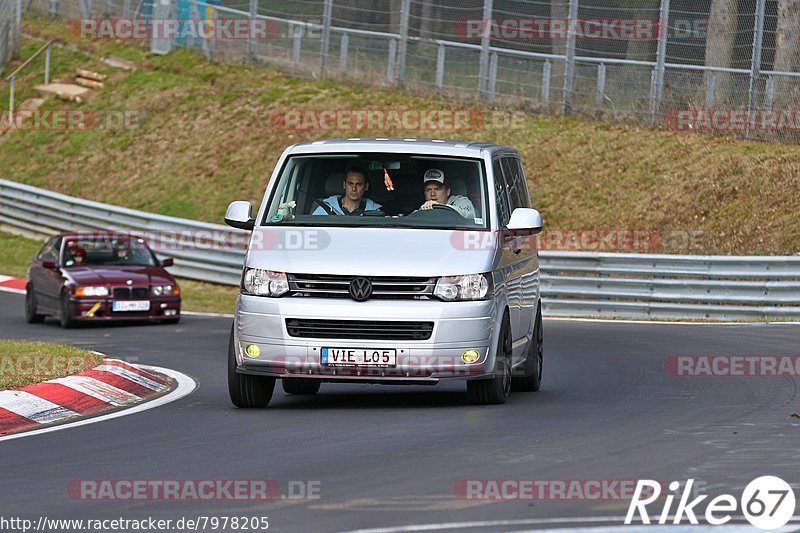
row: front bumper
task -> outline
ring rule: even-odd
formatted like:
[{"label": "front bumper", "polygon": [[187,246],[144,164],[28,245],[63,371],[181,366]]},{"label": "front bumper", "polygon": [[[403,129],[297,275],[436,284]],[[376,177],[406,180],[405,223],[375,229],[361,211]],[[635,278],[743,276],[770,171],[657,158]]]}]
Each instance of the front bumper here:
[{"label": "front bumper", "polygon": [[[299,297],[273,298],[240,295],[235,313],[234,346],[237,363],[237,372],[285,378],[292,377],[337,381],[434,384],[441,380],[480,378],[490,376],[494,367],[494,349],[498,328],[494,301],[446,302],[435,300],[373,300],[363,303],[342,299]],[[394,340],[347,338],[304,338],[289,335],[286,325],[286,318],[379,321],[433,321],[433,330],[428,340]],[[331,366],[320,364],[322,347],[340,348],[395,349],[397,356],[396,365],[391,367],[347,366]],[[475,349],[480,356],[470,365],[462,361],[462,352]],[[245,346],[256,344],[261,352],[256,358],[246,355]]]},{"label": "front bumper", "polygon": [[[112,311],[113,298],[69,298],[73,310],[74,320],[80,321],[138,320],[159,319],[172,319],[180,317],[181,297],[167,297],[162,298],[154,297],[148,299],[151,307],[146,311]],[[88,315],[97,303],[99,306],[91,316]]]}]

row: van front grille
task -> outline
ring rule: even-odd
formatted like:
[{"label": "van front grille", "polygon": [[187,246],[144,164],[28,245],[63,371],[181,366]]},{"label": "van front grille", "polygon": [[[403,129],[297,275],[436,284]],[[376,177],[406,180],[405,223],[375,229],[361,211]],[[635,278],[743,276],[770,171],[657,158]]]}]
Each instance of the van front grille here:
[{"label": "van front grille", "polygon": [[[419,277],[374,276],[366,276],[372,283],[372,294],[369,299],[428,299],[433,293],[437,278]],[[350,298],[349,285],[356,276],[345,275],[288,274],[289,289],[297,296],[341,298]]]},{"label": "van front grille", "polygon": [[432,336],[433,322],[349,320],[305,319],[287,318],[286,323],[288,334],[293,337],[312,338],[353,339],[389,340],[428,340]]}]

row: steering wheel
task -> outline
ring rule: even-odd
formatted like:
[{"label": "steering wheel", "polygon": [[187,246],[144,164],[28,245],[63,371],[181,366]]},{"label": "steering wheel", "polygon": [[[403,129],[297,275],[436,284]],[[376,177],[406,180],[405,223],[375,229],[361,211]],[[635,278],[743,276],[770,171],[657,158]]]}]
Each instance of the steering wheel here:
[{"label": "steering wheel", "polygon": [[436,209],[453,211],[457,213],[457,212],[456,208],[448,204],[434,203],[436,204],[432,204],[432,209],[436,210]]}]

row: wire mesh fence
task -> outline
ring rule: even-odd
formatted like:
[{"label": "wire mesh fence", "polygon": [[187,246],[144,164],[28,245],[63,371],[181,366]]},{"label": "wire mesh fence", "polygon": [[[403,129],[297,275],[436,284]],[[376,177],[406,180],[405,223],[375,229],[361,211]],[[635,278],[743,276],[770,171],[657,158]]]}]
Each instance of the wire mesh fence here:
[{"label": "wire mesh fence", "polygon": [[149,21],[153,52],[164,53],[179,47],[196,48],[209,59],[228,62],[253,62],[273,65],[299,75],[355,80],[433,93],[463,101],[478,100],[528,111],[582,115],[604,120],[654,124],[668,128],[797,141],[800,135],[800,4],[793,0],[442,0],[31,0],[32,8],[70,19],[111,18],[108,38],[117,37],[130,21]]},{"label": "wire mesh fence", "polygon": [[0,72],[2,72],[5,66],[10,59],[19,55],[20,37],[20,26],[19,21],[21,17],[21,4],[22,0],[2,0],[0,3]]}]

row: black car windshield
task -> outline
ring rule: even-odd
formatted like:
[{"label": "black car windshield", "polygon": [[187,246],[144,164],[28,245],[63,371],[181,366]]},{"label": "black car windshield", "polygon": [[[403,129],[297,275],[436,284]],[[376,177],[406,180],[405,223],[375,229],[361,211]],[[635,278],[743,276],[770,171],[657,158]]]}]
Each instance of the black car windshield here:
[{"label": "black car windshield", "polygon": [[97,237],[99,238],[75,238],[66,240],[63,251],[63,266],[68,267],[74,267],[100,265],[147,266],[157,266],[157,261],[142,239],[129,238]]},{"label": "black car windshield", "polygon": [[487,210],[485,178],[482,161],[477,159],[409,154],[356,153],[352,154],[325,154],[292,156],[286,162],[277,180],[261,225],[363,226],[444,229],[487,229]]}]

